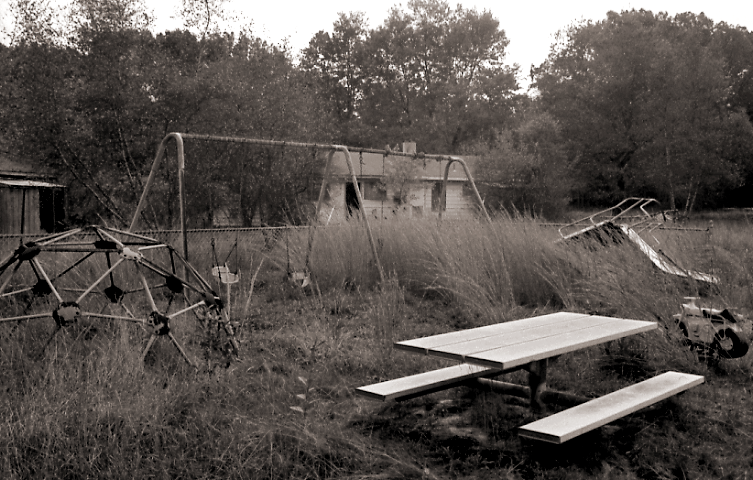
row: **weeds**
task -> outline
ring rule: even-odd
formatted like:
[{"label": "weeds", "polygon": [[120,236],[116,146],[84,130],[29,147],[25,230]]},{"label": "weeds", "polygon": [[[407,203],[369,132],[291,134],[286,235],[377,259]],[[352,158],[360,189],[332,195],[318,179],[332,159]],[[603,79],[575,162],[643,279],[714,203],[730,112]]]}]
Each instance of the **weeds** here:
[{"label": "weeds", "polygon": [[[211,339],[217,368],[195,370],[184,363],[170,342],[157,342],[144,363],[139,354],[149,333],[132,324],[81,321],[62,330],[43,348],[55,327],[50,319],[0,324],[0,441],[2,478],[148,478],[633,478],[742,478],[753,469],[749,439],[753,434],[753,356],[706,365],[682,345],[671,315],[678,313],[682,297],[700,292],[700,286],[663,276],[634,249],[554,244],[556,234],[529,218],[505,217],[492,223],[377,223],[373,228],[388,281],[381,285],[362,226],[355,222],[317,232],[311,259],[312,277],[320,289],[303,290],[284,281],[288,268],[298,270],[304,265],[308,236],[299,231],[267,250],[253,277],[242,277],[236,297],[241,359],[222,363],[224,344],[191,319],[176,321],[174,333],[195,356]],[[542,451],[521,443],[514,430],[528,419],[527,407],[497,395],[458,389],[394,405],[377,405],[353,396],[354,387],[448,365],[444,360],[397,353],[390,346],[396,341],[563,309],[660,322],[662,329],[561,357],[550,369],[550,387],[583,395],[603,394],[656,372],[673,369],[705,375],[707,383],[654,410],[637,413],[558,450]],[[749,230],[715,225],[711,236],[657,231],[662,248],[685,266],[701,270],[709,266],[723,280],[717,290],[702,292],[707,300],[752,309],[753,247]],[[3,300],[2,309],[23,312],[27,298]],[[483,432],[483,441],[459,434],[466,429]],[[525,383],[525,376],[514,372],[508,380]],[[137,283],[123,277],[122,288]]]}]

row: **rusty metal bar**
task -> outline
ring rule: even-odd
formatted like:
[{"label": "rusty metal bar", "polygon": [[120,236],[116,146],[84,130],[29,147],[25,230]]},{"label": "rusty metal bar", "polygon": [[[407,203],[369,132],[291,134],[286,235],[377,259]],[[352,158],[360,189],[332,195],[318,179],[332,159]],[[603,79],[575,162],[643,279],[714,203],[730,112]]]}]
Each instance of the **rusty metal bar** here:
[{"label": "rusty metal bar", "polygon": [[357,147],[345,147],[341,145],[331,144],[323,144],[304,142],[298,142],[282,141],[220,136],[202,134],[180,133],[183,138],[188,139],[229,142],[234,143],[244,143],[271,146],[285,146],[307,148],[342,150],[342,148],[347,148],[355,152],[373,153],[386,155],[409,157],[424,158],[436,160],[448,160],[456,157],[444,155],[417,153],[406,153],[394,151]]},{"label": "rusty metal bar", "polygon": [[315,216],[314,220],[315,224],[311,226],[309,230],[308,249],[305,264],[306,271],[309,271],[310,257],[313,247],[314,228],[319,221],[319,216],[324,197],[327,190],[328,184],[327,180],[329,176],[329,171],[335,150],[331,150],[328,154],[325,166],[324,173],[315,211]]},{"label": "rusty metal bar", "polygon": [[47,313],[33,314],[21,316],[5,318],[0,319],[0,323],[4,322],[15,321],[27,320],[37,318],[52,317],[52,312]]},{"label": "rusty metal bar", "polygon": [[61,296],[55,288],[52,282],[47,274],[44,270],[39,263],[35,257],[29,261],[42,275],[44,279],[50,288],[52,292],[61,304],[63,300]]},{"label": "rusty metal bar", "polygon": [[138,264],[136,264],[137,270],[146,294],[147,299],[152,310],[152,312],[158,312],[156,304],[149,288],[147,281],[143,273],[138,267]]},{"label": "rusty metal bar", "polygon": [[21,261],[18,261],[10,274],[5,280],[0,288],[0,294],[5,291],[5,290],[15,274],[19,269],[22,263]]},{"label": "rusty metal bar", "polygon": [[[375,243],[370,225],[364,208],[363,199],[358,183],[357,179],[348,148],[343,146],[337,146],[338,149],[344,152],[358,201],[362,219],[366,227],[368,238],[370,243],[377,268],[380,276],[381,284],[385,286],[385,276],[378,255],[378,251]],[[318,212],[316,214],[318,217]]]},{"label": "rusty metal bar", "polygon": [[170,315],[166,315],[167,317],[171,319],[182,314],[186,313],[206,304],[204,301],[200,301],[200,302],[185,308],[181,310]]},{"label": "rusty metal bar", "polygon": [[[150,244],[155,244],[159,243],[159,240],[137,234],[137,233],[119,230],[111,227],[103,227],[98,230],[107,231],[123,235],[145,241],[150,242]],[[159,232],[162,233],[164,232]]]},{"label": "rusty metal bar", "polygon": [[45,239],[41,239],[35,243],[40,246],[45,246],[50,244],[55,243],[63,239],[68,237],[82,232],[83,230],[82,228],[79,228],[66,232],[62,234],[55,235],[54,237],[46,237]]},{"label": "rusty metal bar", "polygon": [[197,368],[188,356],[179,343],[172,333],[173,332],[168,332],[167,335],[178,350],[181,353],[188,364],[195,368]]},{"label": "rusty metal bar", "polygon": [[[33,287],[28,287],[24,288],[11,292],[5,293],[0,293],[0,297],[0,298],[5,297],[16,295],[27,292],[28,291],[32,291],[34,287],[32,286]],[[1,292],[5,289],[0,289],[0,292]]]},{"label": "rusty metal bar", "polygon": [[77,298],[75,302],[79,303],[102,281],[109,276],[111,272],[115,270],[121,263],[125,261],[125,258],[120,258],[116,263],[105,272],[87,289]]},{"label": "rusty metal bar", "polygon": [[184,175],[185,165],[183,141],[182,137],[190,134],[169,133],[161,142],[158,148],[153,165],[135,212],[130,226],[128,231],[133,232],[136,228],[136,226],[146,202],[146,198],[150,190],[160,164],[165,154],[167,144],[170,139],[175,139],[177,150],[178,164],[179,200],[183,254],[184,258],[188,261],[188,252],[186,232],[185,203]]},{"label": "rusty metal bar", "polygon": [[110,315],[99,313],[86,312],[82,312],[80,316],[85,316],[105,319],[110,320],[121,320],[126,321],[143,324],[147,325],[149,323],[145,320],[140,319],[133,317],[128,317],[122,316]]},{"label": "rusty metal bar", "polygon": [[465,161],[458,157],[448,157],[448,162],[445,169],[440,199],[439,220],[442,221],[442,214],[446,207],[446,192],[449,175],[449,169],[453,162],[459,162],[463,168],[467,178],[471,185],[481,210],[482,210],[487,220],[491,223],[491,219],[485,207],[483,200],[480,195],[470,172]]}]

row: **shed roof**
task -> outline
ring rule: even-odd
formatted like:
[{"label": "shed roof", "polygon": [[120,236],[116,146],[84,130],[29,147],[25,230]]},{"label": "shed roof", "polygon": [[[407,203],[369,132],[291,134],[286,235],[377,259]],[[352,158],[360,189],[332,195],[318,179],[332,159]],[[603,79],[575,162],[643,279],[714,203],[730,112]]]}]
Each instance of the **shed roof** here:
[{"label": "shed roof", "polygon": [[63,185],[56,184],[48,182],[33,180],[0,179],[0,187],[25,188],[64,188]]}]

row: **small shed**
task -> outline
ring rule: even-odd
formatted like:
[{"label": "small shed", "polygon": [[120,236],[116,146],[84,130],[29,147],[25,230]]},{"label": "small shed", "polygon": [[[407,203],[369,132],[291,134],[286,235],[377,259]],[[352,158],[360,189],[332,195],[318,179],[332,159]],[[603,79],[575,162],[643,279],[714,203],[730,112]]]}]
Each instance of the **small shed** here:
[{"label": "small shed", "polygon": [[[381,219],[402,218],[420,218],[438,216],[441,204],[441,195],[444,172],[448,161],[365,152],[353,150],[350,155],[363,199],[363,212],[371,218]],[[319,214],[322,221],[331,223],[341,221],[352,215],[360,214],[355,190],[343,152],[338,151],[334,154],[326,184],[324,203]],[[468,179],[461,165],[454,162],[450,168],[445,196],[446,204],[442,217],[450,219],[472,218],[478,211],[477,203]],[[407,142],[402,145],[403,153],[416,153],[415,143]],[[472,171],[475,157],[461,157]]]},{"label": "small shed", "polygon": [[37,234],[45,232],[54,232],[63,228],[65,221],[65,191],[64,186],[54,183],[53,179],[48,175],[36,172],[33,166],[26,162],[11,158],[6,154],[0,153],[0,234]]}]

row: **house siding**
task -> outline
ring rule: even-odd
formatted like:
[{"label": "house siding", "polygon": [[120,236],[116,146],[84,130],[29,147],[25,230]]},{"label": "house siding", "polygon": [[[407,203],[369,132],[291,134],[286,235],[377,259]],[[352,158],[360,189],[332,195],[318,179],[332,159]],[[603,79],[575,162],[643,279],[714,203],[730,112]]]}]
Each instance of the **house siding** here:
[{"label": "house siding", "polygon": [[[432,159],[425,160],[419,174],[420,179],[411,186],[405,204],[399,204],[394,200],[395,192],[388,188],[382,199],[375,199],[368,191],[383,178],[385,170],[385,162],[404,160],[404,157],[367,153],[350,152],[358,183],[362,185],[363,212],[371,218],[388,220],[394,218],[428,218],[439,214],[438,209],[432,207],[432,190],[435,184],[442,182],[448,160],[439,161]],[[335,223],[343,221],[349,216],[346,198],[346,187],[352,181],[344,154],[337,151],[333,157],[327,182],[327,192],[318,219],[325,223]],[[449,172],[446,194],[446,207],[442,218],[455,219],[469,218],[474,217],[478,209],[475,197],[469,194],[465,186],[468,182],[463,167],[455,163]]]}]

